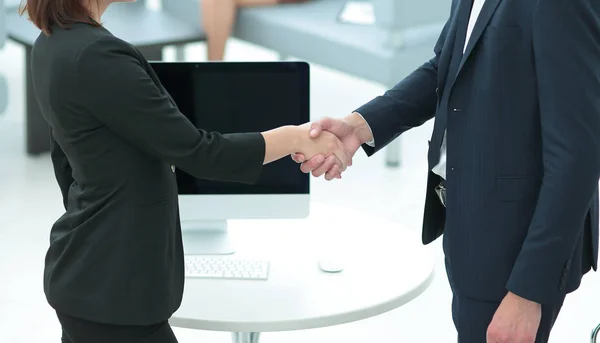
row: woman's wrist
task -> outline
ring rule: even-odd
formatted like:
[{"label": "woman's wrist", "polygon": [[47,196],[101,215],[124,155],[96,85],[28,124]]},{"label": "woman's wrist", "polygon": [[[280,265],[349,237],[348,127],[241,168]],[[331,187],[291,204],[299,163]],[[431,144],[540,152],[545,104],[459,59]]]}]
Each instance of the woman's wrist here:
[{"label": "woman's wrist", "polygon": [[287,132],[285,134],[290,136],[291,147],[294,151],[291,153],[302,152],[306,149],[306,142],[309,136],[310,123],[301,125],[286,127]]},{"label": "woman's wrist", "polygon": [[302,131],[300,127],[296,126],[283,126],[269,131],[261,132],[265,141],[265,158],[264,163],[266,164],[295,153],[301,151],[304,147],[301,136],[304,135],[308,136],[308,130]]},{"label": "woman's wrist", "polygon": [[298,152],[303,151],[306,145],[306,140],[309,136],[308,130],[308,126],[304,125],[288,125],[275,130],[279,131],[277,135],[278,136],[277,143],[280,147],[284,149],[291,154]]}]

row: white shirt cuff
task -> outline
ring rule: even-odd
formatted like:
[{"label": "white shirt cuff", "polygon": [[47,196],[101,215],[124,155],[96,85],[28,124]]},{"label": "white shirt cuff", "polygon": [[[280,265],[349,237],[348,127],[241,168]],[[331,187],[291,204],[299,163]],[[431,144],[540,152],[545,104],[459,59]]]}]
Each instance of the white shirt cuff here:
[{"label": "white shirt cuff", "polygon": [[[362,115],[361,113],[355,112],[357,114],[364,120],[371,133],[371,136],[373,136],[373,133],[368,123]],[[368,142],[364,143],[367,145],[374,148],[375,147],[375,143],[374,138]]]}]

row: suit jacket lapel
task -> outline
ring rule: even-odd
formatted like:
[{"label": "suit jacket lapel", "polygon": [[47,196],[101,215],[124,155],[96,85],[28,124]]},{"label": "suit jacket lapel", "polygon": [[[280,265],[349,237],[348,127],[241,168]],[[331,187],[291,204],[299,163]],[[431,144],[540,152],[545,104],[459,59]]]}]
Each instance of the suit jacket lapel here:
[{"label": "suit jacket lapel", "polygon": [[[438,93],[438,105],[445,101],[446,106],[456,75],[456,71],[462,57],[462,52],[464,45],[466,33],[466,28],[468,23],[472,0],[459,0],[459,4],[452,22],[449,35],[453,39],[444,44],[444,52],[440,62],[443,67],[441,70],[438,65],[438,74],[442,72],[442,84],[443,90],[442,94]],[[448,114],[446,109],[436,112],[433,134],[430,146],[430,151],[428,157],[431,167],[439,161],[439,153],[446,126]]]},{"label": "suit jacket lapel", "polygon": [[465,62],[470,55],[475,45],[480,38],[492,17],[499,4],[502,0],[485,0],[484,4],[472,32],[458,69],[457,74],[460,72]]},{"label": "suit jacket lapel", "polygon": [[439,62],[438,69],[439,83],[440,87],[445,87],[451,65],[452,58],[454,53],[453,48],[456,44],[457,38],[457,27],[459,27],[460,17],[463,5],[461,4],[453,15],[448,31],[442,52]]},{"label": "suit jacket lapel", "polygon": [[463,57],[463,50],[465,42],[468,23],[473,0],[461,0],[456,16],[455,22],[453,43],[450,47],[451,51],[448,68],[448,76],[445,81],[445,92],[450,93],[453,87],[461,61]]}]

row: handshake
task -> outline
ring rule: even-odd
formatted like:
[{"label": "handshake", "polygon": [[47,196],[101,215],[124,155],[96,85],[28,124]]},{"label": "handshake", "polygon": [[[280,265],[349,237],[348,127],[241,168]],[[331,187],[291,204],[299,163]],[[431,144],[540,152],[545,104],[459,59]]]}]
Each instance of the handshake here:
[{"label": "handshake", "polygon": [[339,179],[347,167],[352,165],[352,158],[361,145],[372,140],[373,136],[371,131],[368,125],[359,113],[354,113],[342,119],[325,118],[302,127],[307,130],[302,150],[292,154],[292,159],[296,162],[301,164],[300,168],[303,172],[308,173],[312,172],[313,176],[318,177],[325,175],[326,180]]}]

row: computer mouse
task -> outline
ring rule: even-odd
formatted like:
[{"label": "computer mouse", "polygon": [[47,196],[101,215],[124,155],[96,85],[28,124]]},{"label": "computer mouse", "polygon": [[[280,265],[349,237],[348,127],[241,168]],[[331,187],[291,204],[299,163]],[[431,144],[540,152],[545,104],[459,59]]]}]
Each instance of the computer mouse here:
[{"label": "computer mouse", "polygon": [[330,258],[326,258],[324,259],[320,259],[319,262],[319,267],[323,272],[332,273],[337,273],[342,271],[343,269],[342,263],[339,260]]}]

